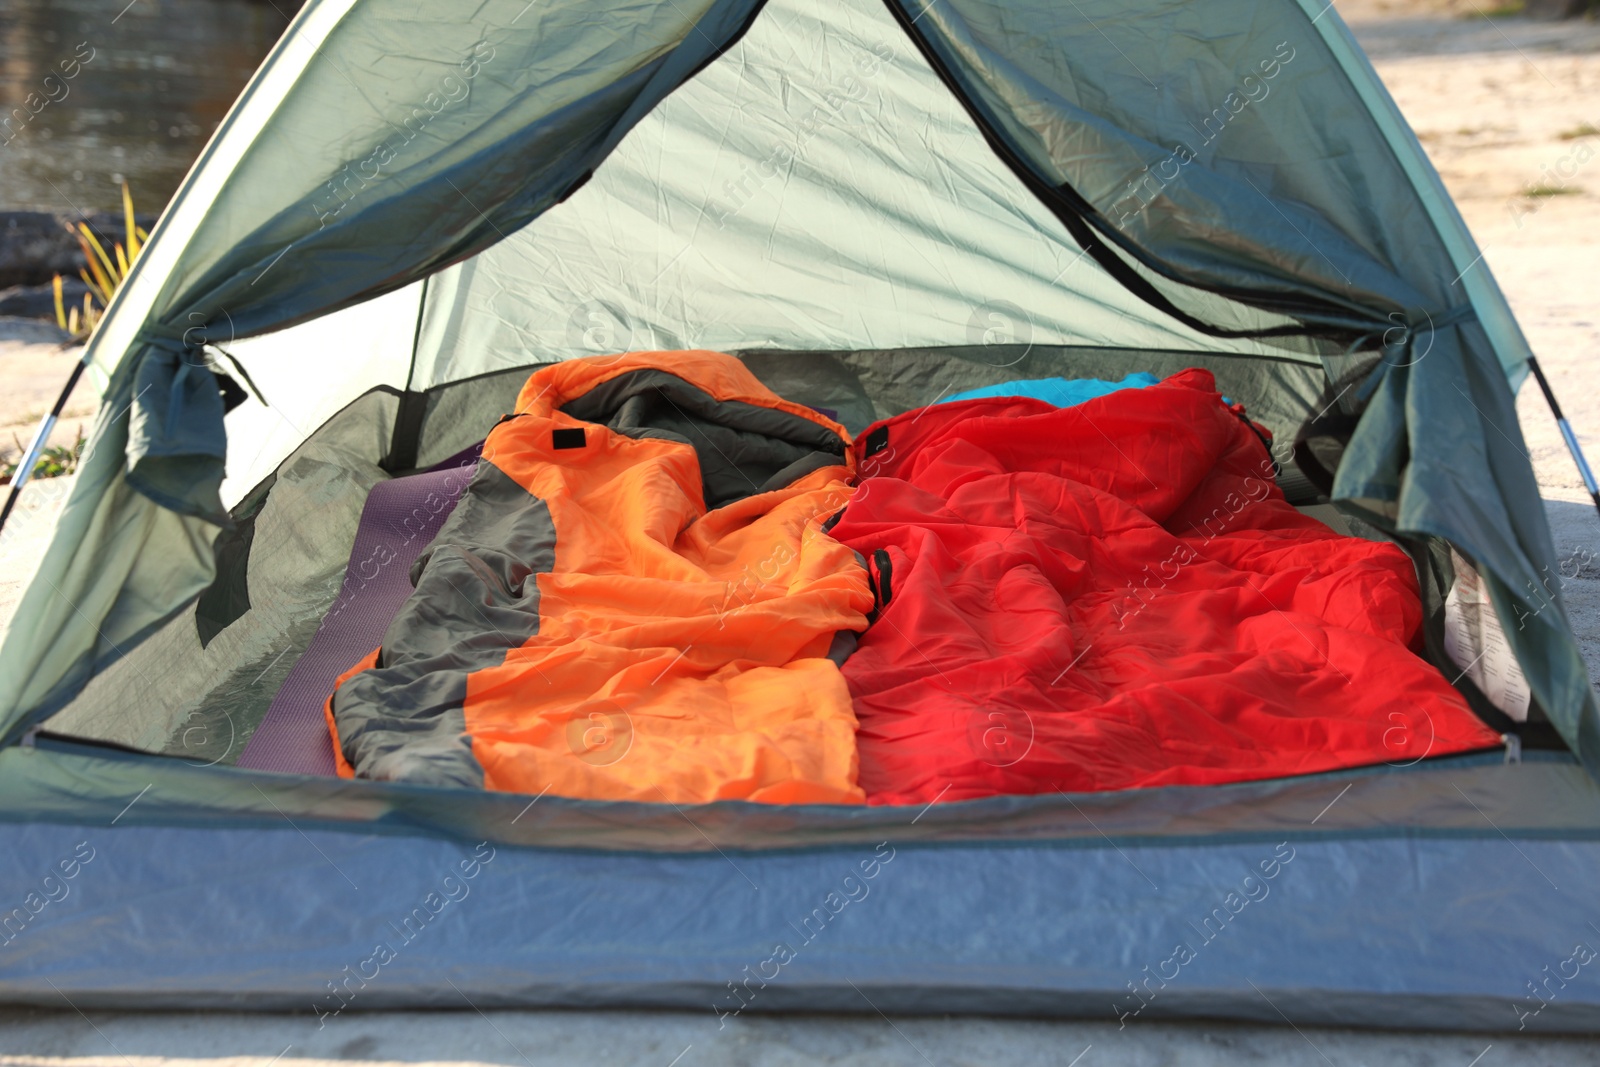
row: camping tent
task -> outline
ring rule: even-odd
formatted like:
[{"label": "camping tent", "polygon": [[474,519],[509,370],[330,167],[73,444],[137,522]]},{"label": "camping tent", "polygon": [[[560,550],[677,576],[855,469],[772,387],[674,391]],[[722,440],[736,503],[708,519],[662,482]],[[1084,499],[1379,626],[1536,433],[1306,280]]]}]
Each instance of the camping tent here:
[{"label": "camping tent", "polygon": [[[7,855],[0,998],[45,1004],[315,1008],[553,1004],[674,1005],[706,1009],[712,1033],[744,1008],[1080,1013],[1109,1019],[1181,1014],[1380,1025],[1593,1028],[1600,1002],[1562,969],[1593,934],[1584,886],[1600,873],[1600,717],[1551,575],[1556,560],[1512,404],[1530,352],[1446,192],[1331,4],[969,0],[669,0],[659,5],[560,0],[311,0],[245,91],[171,204],[84,355],[104,400],[77,483],[0,653],[0,832]],[[399,474],[438,466],[482,439],[536,364],[584,355],[682,347],[734,352],[780,395],[835,412],[851,430],[958,390],[1010,379],[1205,368],[1284,444],[1280,486],[1310,504],[1321,469],[1346,516],[1411,552],[1422,582],[1431,656],[1508,739],[1507,751],[1236,785],[1000,798],[921,808],[615,803],[410,786],[240,767],[240,750],[340,596],[365,499]]]}]

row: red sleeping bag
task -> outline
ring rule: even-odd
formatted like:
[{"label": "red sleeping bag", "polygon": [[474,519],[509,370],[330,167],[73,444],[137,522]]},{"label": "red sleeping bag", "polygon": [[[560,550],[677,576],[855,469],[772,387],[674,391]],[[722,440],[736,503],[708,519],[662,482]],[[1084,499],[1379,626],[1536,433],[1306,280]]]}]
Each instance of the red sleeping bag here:
[{"label": "red sleeping bag", "polygon": [[1208,371],[1187,370],[1149,388],[1124,390],[1065,410],[1025,398],[986,398],[918,409],[873,426],[855,442],[863,482],[831,533],[867,559],[880,613],[843,667],[859,721],[860,782],[872,804],[909,804],[1014,794],[1232,782],[1423,758],[1500,744],[1440,673],[1410,650],[1420,631],[1421,607],[1412,563],[1398,547],[1340,535],[1294,510],[1273,482],[1271,460],[1258,432],[1223,402]]}]

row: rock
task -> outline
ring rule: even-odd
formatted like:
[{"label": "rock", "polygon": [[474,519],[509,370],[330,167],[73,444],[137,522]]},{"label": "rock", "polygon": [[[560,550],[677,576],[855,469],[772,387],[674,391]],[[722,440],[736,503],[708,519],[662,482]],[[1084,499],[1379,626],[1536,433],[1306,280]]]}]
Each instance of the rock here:
[{"label": "rock", "polygon": [[[80,221],[77,217],[30,211],[0,212],[0,288],[48,284],[56,273],[76,279],[79,270],[87,266],[80,247],[68,226]],[[97,213],[85,219],[109,252],[113,243],[124,241],[123,217],[116,213]],[[136,216],[136,223],[148,231],[154,224],[154,216]]]},{"label": "rock", "polygon": [[0,283],[8,286],[31,285],[47,282],[54,273],[75,274],[82,261],[81,250],[64,228],[64,220],[45,212],[9,212],[0,218]]},{"label": "rock", "polygon": [[[0,291],[0,317],[13,317],[47,321],[53,324],[56,320],[53,286],[49,284],[18,286]],[[67,310],[76,307],[81,309],[84,295],[89,292],[88,288],[75,274],[62,276],[63,305]]]}]

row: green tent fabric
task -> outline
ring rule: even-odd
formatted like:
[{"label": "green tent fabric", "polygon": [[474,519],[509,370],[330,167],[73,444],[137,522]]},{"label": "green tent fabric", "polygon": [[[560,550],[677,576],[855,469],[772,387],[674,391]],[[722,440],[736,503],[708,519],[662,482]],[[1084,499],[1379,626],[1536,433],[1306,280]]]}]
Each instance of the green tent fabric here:
[{"label": "green tent fabric", "polygon": [[[457,5],[380,2],[323,5],[300,16],[245,96],[263,92],[276,68],[298,66],[253,131],[238,107],[218,139],[236,135],[249,142],[183,241],[183,253],[164,277],[152,278],[148,257],[126,286],[155,288],[134,338],[103,331],[85,357],[115,367],[79,482],[11,631],[0,676],[0,735],[47,695],[80,686],[95,665],[115,657],[204,589],[214,576],[208,541],[225,518],[217,493],[223,470],[222,407],[209,383],[205,342],[271,331],[389,291],[491,244],[567,195],[640,117],[736,35],[755,9],[749,2],[617,6],[570,2],[488,5],[479,21],[463,20]],[[178,199],[195,196],[193,174]]]},{"label": "green tent fabric", "polygon": [[[1419,149],[1332,11],[1292,3],[1196,5],[942,1],[936,4],[688,2],[637,5],[491,0],[467,14],[441,0],[311,0],[238,104],[176,198],[87,353],[105,399],[81,477],[0,654],[0,734],[11,740],[182,615],[216,575],[211,545],[230,508],[290,453],[249,439],[266,408],[254,400],[224,416],[211,371],[247,376],[301,442],[330,414],[270,383],[312,380],[351,335],[384,330],[377,308],[401,309],[407,351],[327,370],[353,400],[363,379],[401,392],[395,439],[413,417],[439,419],[440,388],[525,375],[528,365],[615,344],[830,351],[868,377],[910,351],[951,355],[906,395],[928,402],[1017,292],[1029,293],[1017,360],[987,365],[1003,377],[1041,341],[1065,352],[1231,359],[1264,396],[1287,395],[1283,432],[1327,405],[1362,414],[1334,490],[1380,529],[1447,540],[1488,575],[1497,610],[1541,708],[1590,769],[1600,771],[1600,715],[1562,610],[1534,610],[1553,552],[1511,404],[1527,347]],[[849,301],[870,270],[887,282],[883,299]],[[643,328],[593,333],[590,316]],[[850,132],[852,106],[877,143]],[[413,439],[399,454],[424,462]]]},{"label": "green tent fabric", "polygon": [[[1398,505],[1384,528],[1441,537],[1463,549],[1492,575],[1495,600],[1519,659],[1543,661],[1530,684],[1565,738],[1592,769],[1600,770],[1600,722],[1578,648],[1565,627],[1540,611],[1555,557],[1500,360],[1521,374],[1527,345],[1508,329],[1499,354],[1458,283],[1473,263],[1457,265],[1427,207],[1439,190],[1410,182],[1399,153],[1421,154],[1413,138],[1395,145],[1377,122],[1358,121],[1367,110],[1356,81],[1371,71],[1343,69],[1327,39],[1306,32],[1332,12],[1250,3],[1162,6],[1157,10],[1092,0],[1066,7],[1052,4],[953,0],[924,7],[904,3],[904,22],[963,92],[977,115],[1083,223],[1161,276],[1291,315],[1306,326],[1376,354],[1353,367],[1327,361],[1336,386],[1367,376],[1360,390],[1337,396],[1349,411],[1382,389],[1348,447],[1333,496]],[[1483,294],[1497,324],[1507,319],[1496,294]]]}]

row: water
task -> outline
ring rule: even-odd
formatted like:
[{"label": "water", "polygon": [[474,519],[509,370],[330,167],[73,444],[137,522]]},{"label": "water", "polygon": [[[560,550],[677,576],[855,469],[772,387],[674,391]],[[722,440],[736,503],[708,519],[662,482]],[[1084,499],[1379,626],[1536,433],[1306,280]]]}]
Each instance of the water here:
[{"label": "water", "polygon": [[126,178],[139,211],[157,213],[164,206],[248,79],[300,6],[289,0],[19,0],[0,0],[0,210],[86,211],[120,209],[120,183]]}]

